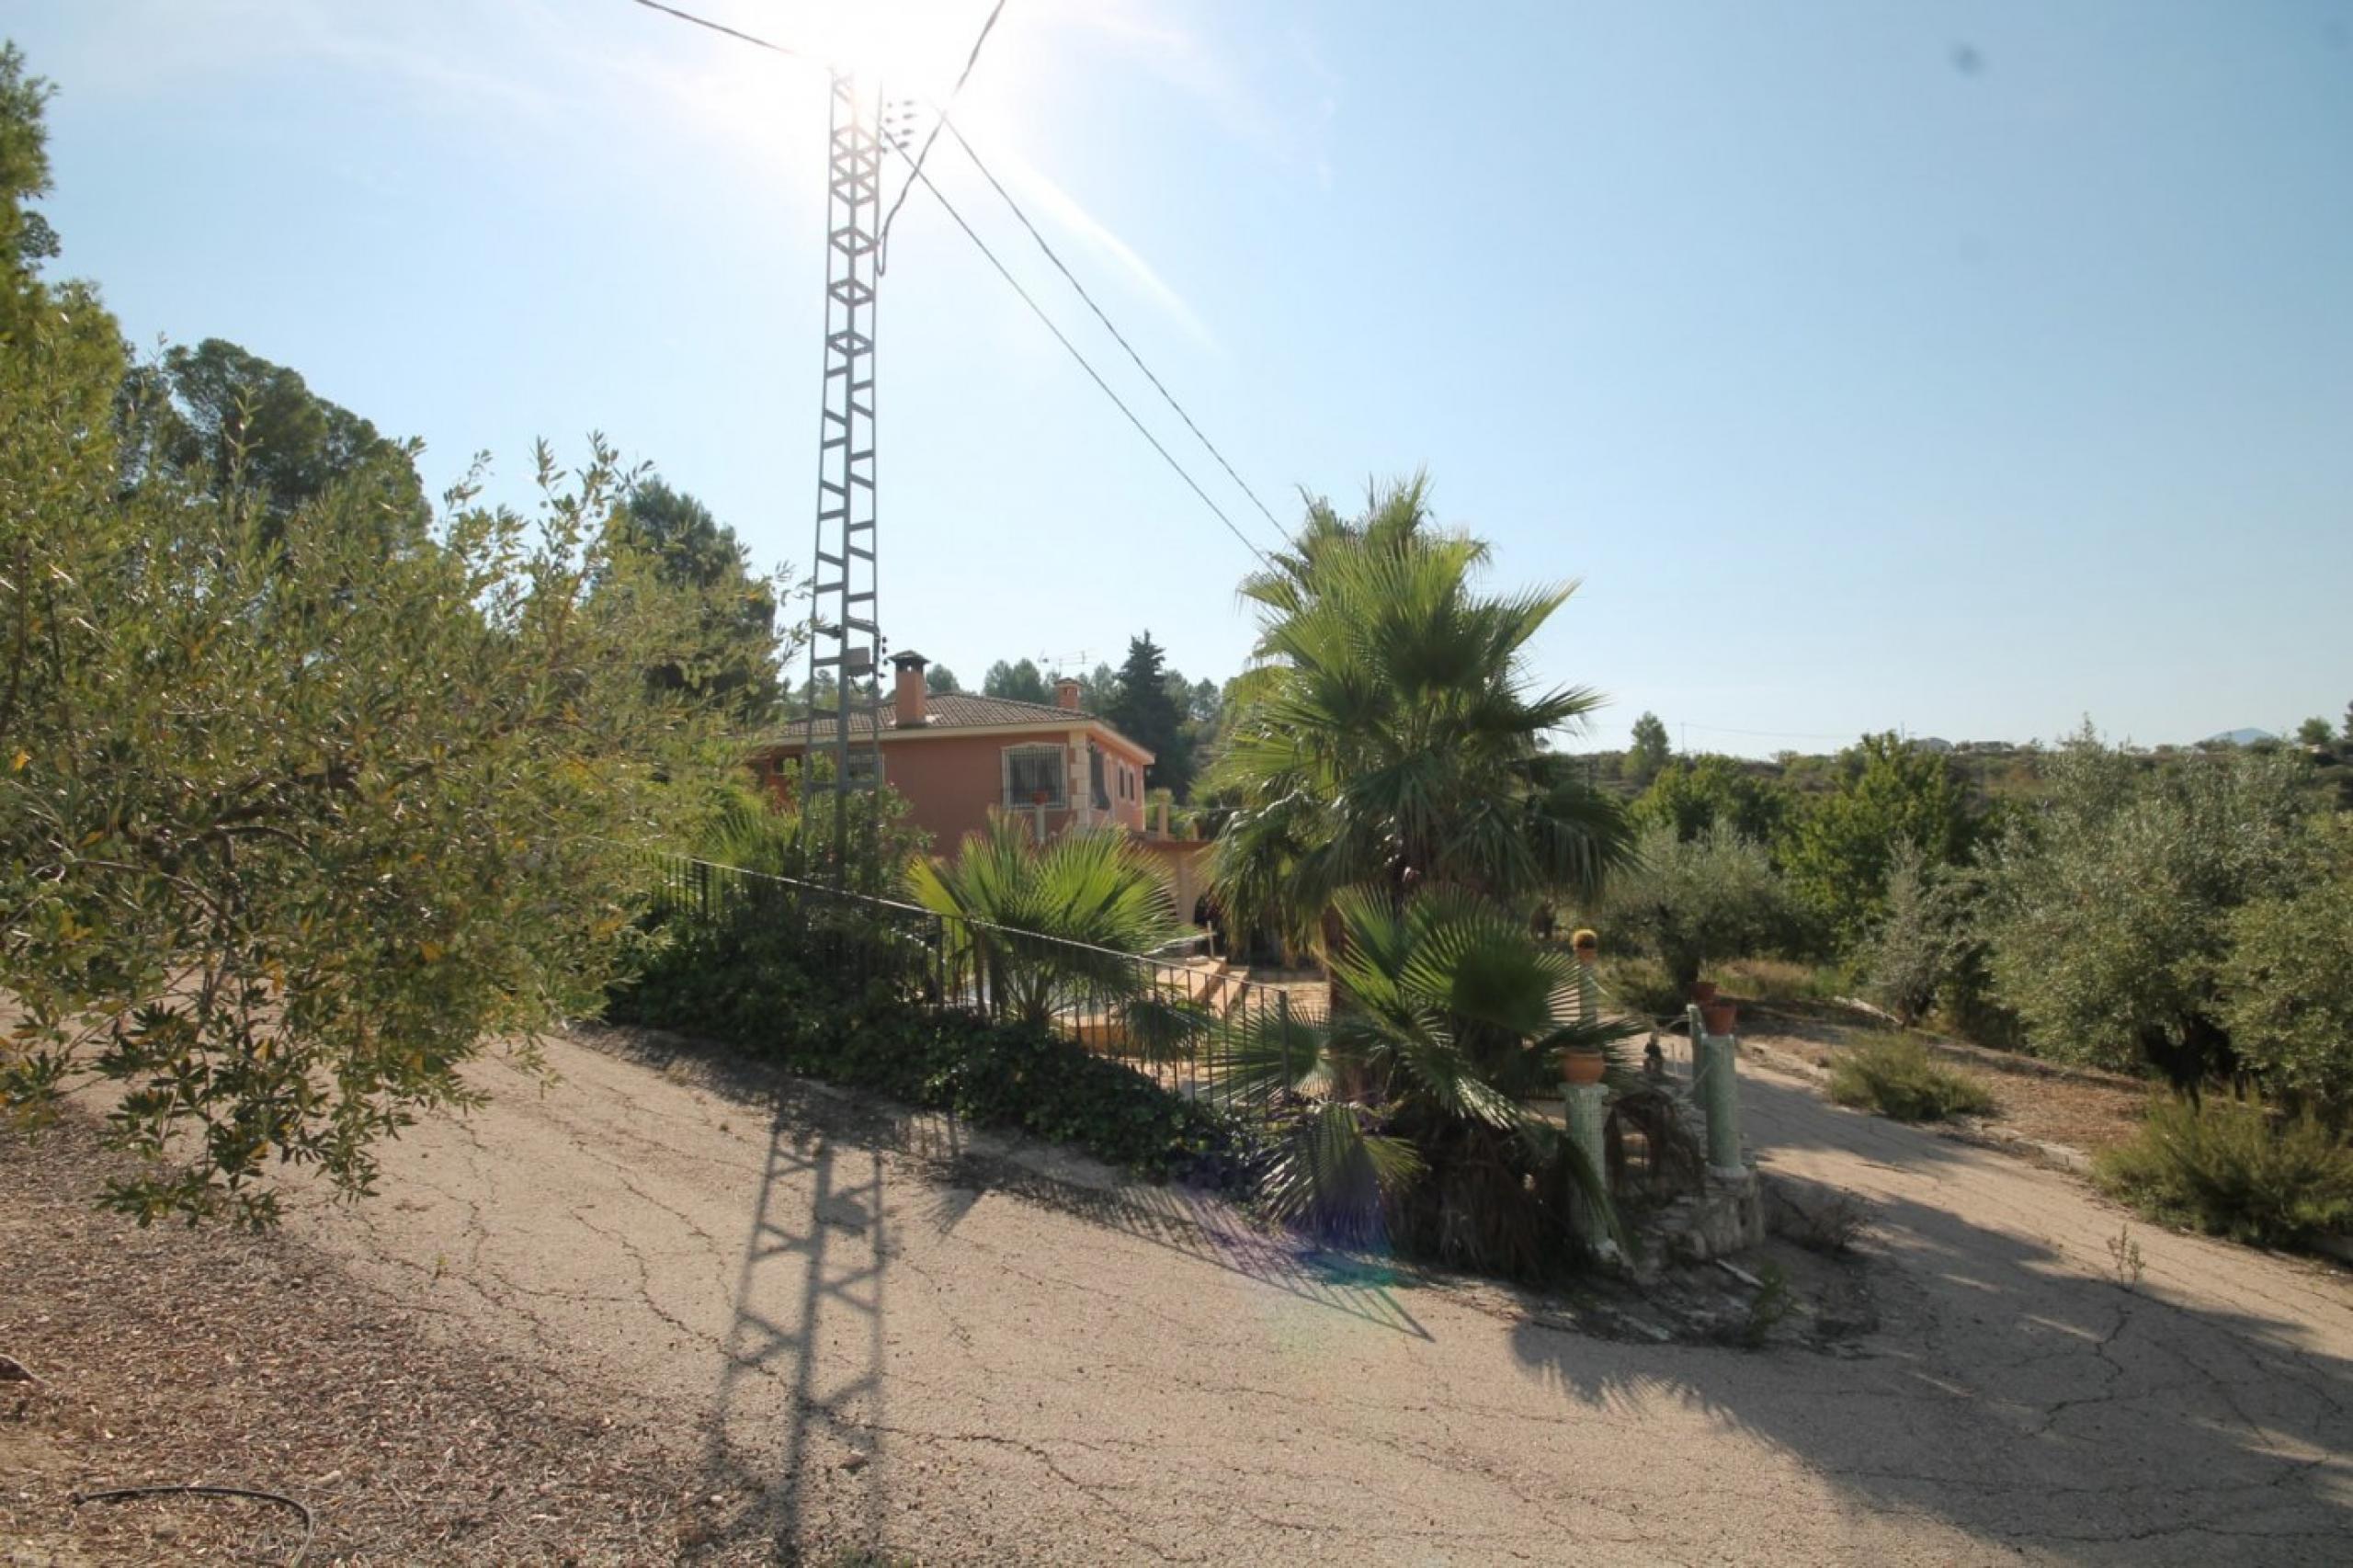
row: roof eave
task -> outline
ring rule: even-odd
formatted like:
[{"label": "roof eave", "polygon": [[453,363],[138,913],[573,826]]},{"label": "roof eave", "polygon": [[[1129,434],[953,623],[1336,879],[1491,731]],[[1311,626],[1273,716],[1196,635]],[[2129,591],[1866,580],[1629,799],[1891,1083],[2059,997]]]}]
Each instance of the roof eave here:
[{"label": "roof eave", "polygon": [[[879,732],[882,743],[970,736],[1009,735],[1029,733],[1065,733],[1074,729],[1099,732],[1142,757],[1146,767],[1156,759],[1155,754],[1098,718],[1074,713],[1064,722],[1041,720],[1016,724],[884,727]],[[783,737],[761,743],[754,749],[757,755],[805,750],[813,744],[826,744],[813,739]],[[854,733],[853,741],[862,744],[869,736]]]}]

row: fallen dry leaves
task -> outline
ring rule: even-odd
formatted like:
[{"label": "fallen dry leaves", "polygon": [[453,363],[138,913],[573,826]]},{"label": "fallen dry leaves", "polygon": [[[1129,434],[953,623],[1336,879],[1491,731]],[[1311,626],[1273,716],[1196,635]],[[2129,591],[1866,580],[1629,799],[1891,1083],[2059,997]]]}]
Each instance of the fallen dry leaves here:
[{"label": "fallen dry leaves", "polygon": [[307,1562],[655,1562],[756,1556],[761,1542],[711,1540],[692,1460],[668,1453],[633,1417],[628,1390],[574,1388],[554,1369],[524,1367],[449,1334],[426,1307],[364,1287],[291,1239],[172,1225],[143,1230],[91,1205],[111,1163],[88,1126],[68,1122],[36,1138],[0,1129],[0,1349],[23,1375],[0,1381],[0,1564],[283,1562],[301,1538],[300,1515],[267,1502],[186,1496],[74,1506],[73,1494],[111,1487],[210,1482],[284,1493],[314,1509],[318,1531]]}]

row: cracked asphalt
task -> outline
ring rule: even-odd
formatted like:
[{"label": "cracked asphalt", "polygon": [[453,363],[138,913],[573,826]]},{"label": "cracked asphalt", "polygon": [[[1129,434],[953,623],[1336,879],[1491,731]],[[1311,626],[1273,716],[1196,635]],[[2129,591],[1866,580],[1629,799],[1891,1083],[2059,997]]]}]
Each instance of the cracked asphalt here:
[{"label": "cracked asphalt", "polygon": [[1805,1085],[1743,1065],[1747,1125],[1769,1171],[1859,1194],[1878,1209],[1865,1248],[1881,1322],[1837,1354],[1607,1341],[1550,1325],[1506,1291],[1317,1270],[1181,1192],[1116,1182],[1085,1163],[680,1053],[649,1038],[601,1031],[548,1047],[559,1081],[544,1086],[495,1062],[480,1073],[494,1101],[466,1122],[422,1126],[389,1151],[379,1199],[354,1209],[305,1206],[299,1229],[447,1331],[489,1341],[595,1392],[667,1437],[718,1533],[760,1532],[781,1560],[824,1562],[856,1546],[946,1562],[1792,1563],[2347,1562],[2353,1551],[2353,1289],[2327,1268],[2131,1224],[2140,1278],[2110,1248],[2128,1221],[2072,1180],[1999,1154],[1825,1105]]}]

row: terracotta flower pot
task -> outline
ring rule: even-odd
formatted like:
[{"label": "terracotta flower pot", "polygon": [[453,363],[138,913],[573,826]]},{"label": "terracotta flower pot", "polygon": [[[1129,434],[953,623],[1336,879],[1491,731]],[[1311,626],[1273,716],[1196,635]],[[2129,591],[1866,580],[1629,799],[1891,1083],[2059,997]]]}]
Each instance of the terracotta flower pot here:
[{"label": "terracotta flower pot", "polygon": [[1714,1001],[1718,994],[1716,983],[1702,980],[1692,983],[1688,989],[1688,1000],[1704,1006]]},{"label": "terracotta flower pot", "polygon": [[1597,934],[1589,928],[1581,928],[1573,934],[1572,946],[1580,957],[1589,958],[1597,954],[1598,943]]},{"label": "terracotta flower pot", "polygon": [[1593,1050],[1571,1050],[1563,1054],[1563,1075],[1565,1083],[1574,1085],[1590,1085],[1600,1082],[1605,1073],[1606,1060],[1601,1051]]},{"label": "terracotta flower pot", "polygon": [[1736,1023],[1737,1012],[1735,1006],[1730,1002],[1710,1001],[1702,1004],[1701,1008],[1703,1023],[1708,1033],[1714,1036],[1726,1036],[1733,1033]]}]

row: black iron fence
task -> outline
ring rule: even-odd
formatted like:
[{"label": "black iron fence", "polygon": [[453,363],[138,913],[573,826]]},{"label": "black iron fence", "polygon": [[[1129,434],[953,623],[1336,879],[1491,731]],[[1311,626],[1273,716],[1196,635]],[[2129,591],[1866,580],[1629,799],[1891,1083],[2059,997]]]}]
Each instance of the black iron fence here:
[{"label": "black iron fence", "polygon": [[1327,994],[1323,983],[1255,980],[1214,955],[1139,956],[940,913],[909,903],[685,857],[655,856],[655,919],[689,922],[709,931],[735,927],[790,951],[799,965],[822,976],[835,994],[1039,1025],[1150,1077],[1167,1089],[1225,1108],[1256,1103],[1300,1078],[1315,1060],[1310,1031],[1326,1016]]},{"label": "black iron fence", "polygon": [[[1210,953],[1142,957],[934,911],[911,903],[682,856],[653,857],[654,915],[688,946],[668,967],[670,985],[688,987],[642,1021],[688,1020],[740,1041],[796,1040],[788,1050],[865,1053],[899,1019],[920,1014],[1029,1023],[1212,1110],[1273,1110],[1300,1092],[1313,1096],[1329,994],[1323,981],[1256,979]],[[1699,1078],[1688,1037],[1667,1026],[1641,1031],[1638,1013],[1609,994],[1589,969],[1581,972],[1582,1012],[1632,1027],[1613,1073],[1602,1160],[1613,1198],[1660,1201],[1697,1187],[1703,1165],[1694,1095]],[[1565,1126],[1563,1102],[1534,1100],[1526,1110]]]}]

